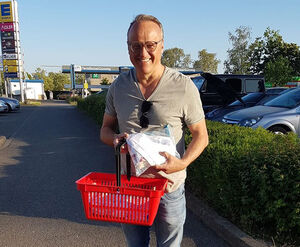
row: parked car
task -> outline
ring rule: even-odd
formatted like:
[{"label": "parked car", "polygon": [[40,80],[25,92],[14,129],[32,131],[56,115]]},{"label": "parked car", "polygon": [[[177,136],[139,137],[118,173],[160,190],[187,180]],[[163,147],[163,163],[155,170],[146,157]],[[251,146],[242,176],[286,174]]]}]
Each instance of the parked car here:
[{"label": "parked car", "polygon": [[68,98],[68,97],[72,97],[76,95],[71,91],[63,91],[64,92],[60,92],[58,95],[57,93],[57,99],[60,100],[64,100]]},{"label": "parked car", "polygon": [[262,127],[275,133],[280,134],[285,134],[288,132],[292,132],[296,133],[300,138],[300,88],[296,88],[298,89],[291,90],[286,93],[282,94],[268,102],[263,105],[256,106],[226,114],[222,120],[222,122],[230,124],[236,124],[241,126],[250,127],[254,129]]},{"label": "parked car", "polygon": [[191,78],[199,90],[200,95],[204,111],[206,113],[214,109],[224,106],[226,106],[236,100],[240,100],[241,98],[249,93],[256,92],[261,92],[265,91],[264,77],[260,75],[243,75],[221,74],[214,75],[209,73],[201,73],[201,76]]},{"label": "parked car", "polygon": [[1,97],[0,96],[0,100],[4,101],[8,108],[8,111],[16,111],[20,110],[20,104],[18,100],[13,98]]},{"label": "parked car", "polygon": [[227,114],[231,112],[255,106],[256,105],[261,105],[267,102],[276,97],[282,93],[289,90],[289,89],[283,87],[279,87],[277,88],[272,88],[268,89],[264,92],[260,92],[250,93],[241,98],[244,103],[240,102],[242,101],[237,100],[227,106],[221,107],[213,110],[205,114],[206,119],[212,120],[215,121],[222,121],[223,117]]},{"label": "parked car", "polygon": [[0,112],[8,112],[8,107],[3,100],[0,100]]}]

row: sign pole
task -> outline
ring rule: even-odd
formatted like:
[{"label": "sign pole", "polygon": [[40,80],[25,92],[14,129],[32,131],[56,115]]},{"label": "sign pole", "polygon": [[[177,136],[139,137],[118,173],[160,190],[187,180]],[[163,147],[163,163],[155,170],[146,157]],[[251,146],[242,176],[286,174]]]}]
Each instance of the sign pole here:
[{"label": "sign pole", "polygon": [[5,92],[5,97],[8,97],[8,89],[7,80],[8,79],[4,78]]},{"label": "sign pole", "polygon": [[21,60],[20,43],[19,26],[19,21],[17,9],[17,2],[14,0],[12,2],[13,15],[15,19],[16,37],[17,48],[18,66],[19,77],[20,87],[21,102],[24,102],[24,98],[23,81],[23,73],[21,65]]}]

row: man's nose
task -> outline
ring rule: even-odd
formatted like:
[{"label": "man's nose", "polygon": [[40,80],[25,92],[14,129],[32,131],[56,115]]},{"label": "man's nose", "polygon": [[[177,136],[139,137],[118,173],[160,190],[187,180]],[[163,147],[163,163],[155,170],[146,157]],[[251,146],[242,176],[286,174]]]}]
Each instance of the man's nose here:
[{"label": "man's nose", "polygon": [[142,45],[140,52],[140,54],[144,56],[144,55],[148,55],[149,54],[147,50],[145,45]]}]

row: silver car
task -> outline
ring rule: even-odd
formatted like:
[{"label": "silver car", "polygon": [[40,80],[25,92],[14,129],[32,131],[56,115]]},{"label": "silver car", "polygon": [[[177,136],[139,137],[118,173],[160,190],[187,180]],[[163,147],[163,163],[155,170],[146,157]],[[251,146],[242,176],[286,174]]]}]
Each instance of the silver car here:
[{"label": "silver car", "polygon": [[8,112],[8,107],[5,103],[4,101],[0,100],[0,112]]},{"label": "silver car", "polygon": [[8,111],[18,111],[20,108],[20,104],[18,100],[17,99],[4,97],[0,97],[0,100],[4,101],[8,108]]},{"label": "silver car", "polygon": [[262,127],[275,133],[280,134],[285,134],[291,131],[295,133],[300,137],[300,88],[297,88],[279,96],[272,100],[260,106],[256,106],[230,113],[225,115],[221,122],[231,124],[236,124],[241,126],[250,127],[254,129]]}]

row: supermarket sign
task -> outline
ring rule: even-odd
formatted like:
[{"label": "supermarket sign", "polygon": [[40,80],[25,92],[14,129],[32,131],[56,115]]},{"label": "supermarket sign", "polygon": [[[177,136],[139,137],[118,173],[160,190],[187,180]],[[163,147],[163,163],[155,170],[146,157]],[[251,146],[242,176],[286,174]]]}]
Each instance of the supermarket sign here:
[{"label": "supermarket sign", "polygon": [[5,22],[7,23],[0,23],[0,31],[3,32],[13,32],[14,30],[14,23],[10,22]]},{"label": "supermarket sign", "polygon": [[12,6],[12,2],[0,2],[0,22],[13,22],[13,15]]}]

